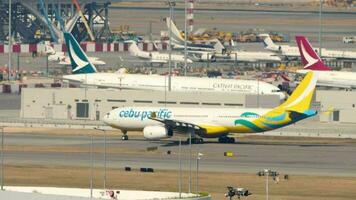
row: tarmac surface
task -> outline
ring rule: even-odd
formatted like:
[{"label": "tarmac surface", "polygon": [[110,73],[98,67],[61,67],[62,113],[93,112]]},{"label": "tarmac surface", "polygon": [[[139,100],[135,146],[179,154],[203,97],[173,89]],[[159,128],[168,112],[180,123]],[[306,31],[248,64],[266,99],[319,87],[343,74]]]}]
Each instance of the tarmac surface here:
[{"label": "tarmac surface", "polygon": [[[356,144],[352,143],[338,144],[316,144],[308,143],[304,145],[300,144],[253,142],[238,142],[234,144],[220,144],[213,140],[209,140],[206,144],[192,145],[192,168],[195,169],[197,151],[203,154],[199,164],[200,170],[204,171],[227,172],[240,172],[253,173],[266,168],[276,169],[282,173],[312,175],[345,176],[356,176]],[[81,166],[90,166],[90,152],[91,138],[88,136],[70,136],[48,135],[24,134],[6,134],[5,139],[5,144],[11,146],[16,146],[21,147],[17,150],[11,149],[6,151],[5,156],[5,164],[38,165]],[[178,161],[179,143],[177,139],[160,141],[148,141],[136,138],[128,141],[121,141],[119,136],[115,137],[107,136],[107,148],[109,153],[107,155],[107,166],[114,168],[123,168],[126,166],[134,168],[146,167],[150,167],[156,170],[174,170],[178,169]],[[103,167],[103,153],[104,141],[103,137],[94,137],[93,141],[94,157],[94,162],[96,167]],[[189,148],[188,144],[183,143],[182,148],[182,154],[183,170],[188,170]],[[230,151],[234,153],[234,157],[224,157],[224,152]],[[147,147],[158,147],[157,151],[147,151]],[[20,150],[26,146],[30,146],[32,150]],[[53,148],[53,150],[48,150],[48,147]],[[166,154],[169,149],[171,154]],[[63,148],[69,148],[63,152]]]}]

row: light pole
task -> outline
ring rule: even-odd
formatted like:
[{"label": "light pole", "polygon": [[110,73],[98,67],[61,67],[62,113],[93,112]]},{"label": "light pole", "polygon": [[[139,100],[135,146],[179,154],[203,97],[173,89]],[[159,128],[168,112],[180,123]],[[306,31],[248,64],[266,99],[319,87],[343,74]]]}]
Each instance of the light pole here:
[{"label": "light pole", "polygon": [[197,153],[196,164],[196,192],[199,197],[199,160],[202,158],[203,154],[198,151]]},{"label": "light pole", "polygon": [[179,198],[181,198],[182,188],[182,179],[181,181],[182,177],[182,170],[181,155],[181,138],[179,138],[179,177],[178,181],[179,191]]},{"label": "light pole", "polygon": [[171,28],[173,20],[173,11],[174,7],[176,4],[175,0],[168,0],[168,4],[170,9],[170,13],[169,32],[169,65],[168,82],[168,91],[171,91],[171,73],[172,63],[171,59],[172,55],[172,48],[171,37],[172,33]]},{"label": "light pole", "polygon": [[12,26],[12,2],[13,1],[9,0],[9,6],[8,10],[9,10],[8,16],[9,18],[8,35],[8,40],[9,38],[8,45],[8,81],[10,81],[10,79],[11,61],[12,44],[12,36],[11,32]]},{"label": "light pole", "polygon": [[91,134],[91,139],[90,152],[90,156],[91,168],[90,183],[90,196],[92,199],[93,195],[93,169],[94,165],[93,156],[93,134]]},{"label": "light pole", "polygon": [[107,145],[106,130],[95,127],[93,128],[95,129],[103,132],[104,136],[104,176],[103,180],[104,178],[103,188],[106,189],[106,185],[107,173]]},{"label": "light pole", "polygon": [[192,181],[192,163],[191,159],[192,155],[191,156],[192,152],[192,133],[194,130],[195,129],[190,129],[189,132],[189,193],[191,193],[192,189],[191,191]]},{"label": "light pole", "polygon": [[[187,0],[185,0],[185,17],[184,32],[184,41],[185,39],[184,44],[184,76],[188,75],[187,74]],[[190,191],[190,184],[189,186],[189,193]]]},{"label": "light pole", "polygon": [[274,171],[270,169],[265,169],[263,170],[258,172],[258,175],[261,176],[266,176],[266,200],[269,200],[269,178],[268,180],[269,176],[270,176],[274,178],[275,178],[280,174],[276,171]]},{"label": "light pole", "polygon": [[1,131],[1,190],[4,190],[4,128],[6,127],[0,127]]},{"label": "light pole", "polygon": [[319,55],[321,59],[322,56],[322,14],[323,4],[323,0],[320,0],[319,15],[319,39],[318,37],[319,41]]}]

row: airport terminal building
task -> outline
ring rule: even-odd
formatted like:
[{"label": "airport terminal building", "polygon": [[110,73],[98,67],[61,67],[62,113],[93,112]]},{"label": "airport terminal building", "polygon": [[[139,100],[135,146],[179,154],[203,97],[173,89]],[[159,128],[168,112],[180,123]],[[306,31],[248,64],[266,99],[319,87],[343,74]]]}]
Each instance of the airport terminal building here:
[{"label": "airport terminal building", "polygon": [[271,108],[280,104],[280,100],[278,95],[246,95],[227,93],[218,93],[206,92],[202,93],[192,92],[172,92],[140,90],[119,90],[111,89],[81,88],[23,88],[21,96],[21,109],[20,118],[27,118],[62,119],[77,119],[100,120],[108,112],[118,107],[129,106],[146,106],[169,107],[220,107],[239,108],[243,107],[256,108],[256,107]]}]

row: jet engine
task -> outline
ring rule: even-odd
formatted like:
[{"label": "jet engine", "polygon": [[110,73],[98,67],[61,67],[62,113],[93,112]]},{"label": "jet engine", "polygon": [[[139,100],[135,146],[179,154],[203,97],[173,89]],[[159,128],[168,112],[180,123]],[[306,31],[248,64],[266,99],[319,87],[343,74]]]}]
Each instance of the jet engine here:
[{"label": "jet engine", "polygon": [[202,61],[206,61],[215,62],[215,57],[214,53],[202,53],[200,59]]},{"label": "jet engine", "polygon": [[170,128],[162,126],[147,126],[143,129],[144,137],[147,139],[162,139],[170,137],[173,135],[173,130]]}]

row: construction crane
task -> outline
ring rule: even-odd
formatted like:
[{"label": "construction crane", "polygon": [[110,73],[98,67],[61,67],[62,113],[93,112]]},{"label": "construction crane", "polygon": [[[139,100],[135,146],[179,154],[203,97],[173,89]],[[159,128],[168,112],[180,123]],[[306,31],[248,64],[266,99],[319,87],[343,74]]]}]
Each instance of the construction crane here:
[{"label": "construction crane", "polygon": [[94,37],[93,33],[88,24],[88,22],[85,17],[82,11],[81,10],[79,3],[77,0],[72,0],[73,3],[76,7],[77,11],[82,19],[83,22],[86,28],[88,33],[91,40],[91,41],[95,41],[95,37]]},{"label": "construction crane", "polygon": [[48,29],[49,29],[51,35],[51,39],[52,38],[54,42],[58,42],[58,37],[57,37],[50,21],[48,18],[48,14],[43,0],[38,0],[40,5],[40,9],[46,21]]}]

